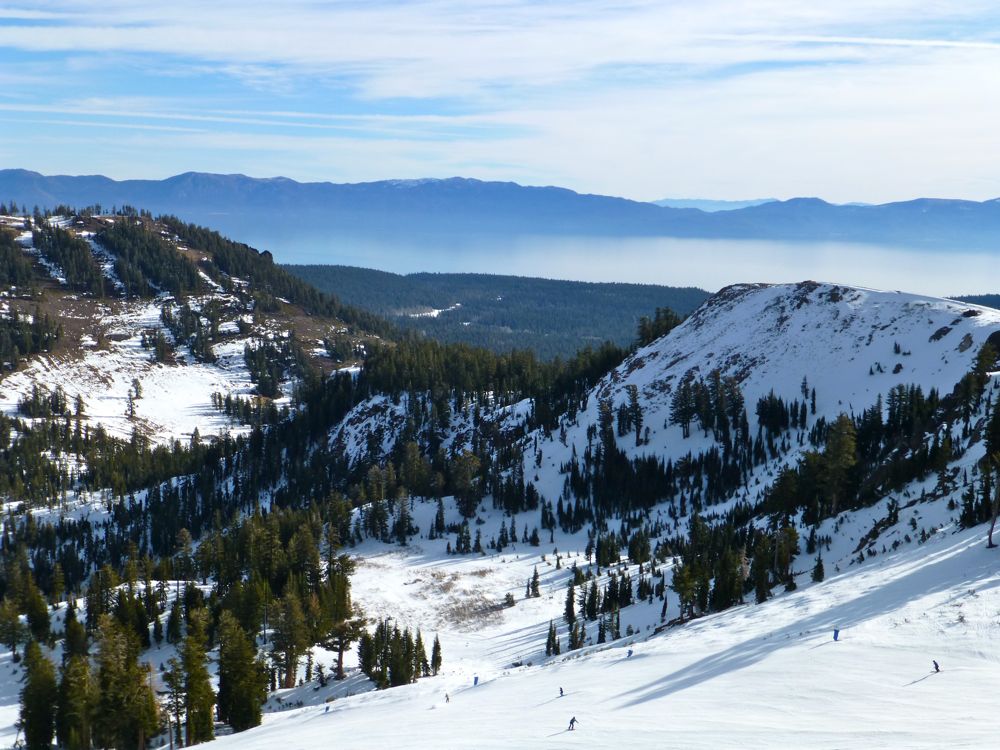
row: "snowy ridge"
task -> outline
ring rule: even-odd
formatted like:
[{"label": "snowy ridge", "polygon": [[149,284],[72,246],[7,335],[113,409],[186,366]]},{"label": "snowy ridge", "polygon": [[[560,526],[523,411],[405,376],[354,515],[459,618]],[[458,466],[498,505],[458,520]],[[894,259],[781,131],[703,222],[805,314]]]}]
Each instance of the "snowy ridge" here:
[{"label": "snowy ridge", "polygon": [[[714,369],[737,380],[746,403],[751,434],[757,434],[756,401],[771,392],[788,400],[799,398],[803,376],[817,393],[815,418],[835,419],[840,413],[859,414],[896,385],[918,384],[926,392],[935,387],[943,394],[949,393],[965,373],[969,372],[982,345],[1000,330],[1000,311],[938,298],[811,282],[790,285],[742,285],[725,288],[699,308],[687,321],[668,335],[637,351],[593,390],[587,409],[572,423],[566,422],[566,446],[555,436],[541,436],[539,448],[544,457],[541,466],[535,469],[533,456],[526,456],[525,476],[538,475],[537,484],[544,497],[557,498],[563,487],[558,467],[576,450],[581,455],[587,444],[587,425],[598,424],[598,398],[610,398],[614,407],[628,402],[627,386],[637,386],[650,442],[637,447],[632,435],[616,437],[619,448],[631,456],[650,454],[673,460],[705,450],[716,442],[693,425],[690,438],[684,439],[681,426],[670,423],[671,396],[686,377],[707,378]],[[793,463],[800,453],[794,446],[785,463]]]}]

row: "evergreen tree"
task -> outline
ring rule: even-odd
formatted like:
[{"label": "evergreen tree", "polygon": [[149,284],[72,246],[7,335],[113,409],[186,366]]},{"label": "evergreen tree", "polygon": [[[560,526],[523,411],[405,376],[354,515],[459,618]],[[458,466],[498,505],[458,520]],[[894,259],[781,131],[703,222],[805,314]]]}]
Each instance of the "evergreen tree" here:
[{"label": "evergreen tree", "polygon": [[[988,537],[988,549],[996,546],[993,541],[993,536],[998,516],[1000,512],[1000,399],[998,399],[985,431],[986,454],[982,462],[982,468],[984,479],[984,484],[988,485],[991,474],[996,471],[998,476],[995,494],[991,501],[991,522]],[[995,359],[995,351],[990,355]]]},{"label": "evergreen tree", "polygon": [[10,649],[12,654],[16,654],[18,645],[24,641],[27,632],[21,622],[17,606],[10,598],[5,598],[0,604],[0,641]]},{"label": "evergreen tree", "polygon": [[35,582],[33,577],[29,574],[26,579],[26,586],[23,593],[24,609],[27,616],[28,626],[32,636],[36,640],[42,642],[48,639],[50,627],[50,622],[48,606],[44,597]]},{"label": "evergreen tree", "polygon": [[772,547],[769,537],[761,533],[758,538],[754,551],[751,567],[751,577],[753,581],[755,594],[757,603],[762,603],[771,597],[770,579],[770,560]]},{"label": "evergreen tree", "polygon": [[25,737],[25,747],[29,750],[49,750],[54,733],[54,707],[57,701],[58,693],[54,668],[36,641],[29,641],[25,649],[25,683],[20,695],[20,716]]},{"label": "evergreen tree", "polygon": [[204,610],[195,610],[189,617],[187,634],[180,649],[180,656],[184,674],[185,709],[186,719],[186,746],[213,740],[213,708],[215,701],[215,694],[211,687],[207,665],[207,639],[205,631],[208,613]]},{"label": "evergreen tree", "polygon": [[470,451],[465,451],[452,462],[451,473],[451,478],[458,508],[464,518],[470,518],[474,516],[479,505],[482,490],[479,476],[481,463],[478,457]]},{"label": "evergreen tree", "polygon": [[432,652],[430,665],[432,674],[436,676],[439,672],[442,665],[442,651],[440,642],[438,637],[436,634],[432,647]]},{"label": "evergreen tree", "polygon": [[812,571],[812,581],[817,582],[821,582],[825,579],[825,574],[823,562],[821,555],[817,555],[816,561]]},{"label": "evergreen tree", "polygon": [[75,656],[87,656],[89,651],[88,637],[85,629],[76,617],[74,606],[67,607],[64,624],[63,656],[65,661]]},{"label": "evergreen tree", "polygon": [[219,626],[219,652],[218,673],[219,677],[218,710],[220,719],[230,725],[236,733],[259,725],[261,721],[261,705],[266,698],[267,684],[267,666],[257,655],[255,646],[232,613],[223,610]]},{"label": "evergreen tree", "polygon": [[842,413],[831,427],[823,457],[821,481],[829,506],[829,515],[834,517],[838,514],[840,503],[844,498],[847,488],[849,473],[857,463],[856,446],[856,434],[854,424],[848,415]]},{"label": "evergreen tree", "polygon": [[290,688],[295,686],[299,661],[308,645],[309,631],[299,598],[290,588],[278,603],[273,623],[272,648],[272,659],[283,675],[282,687]]},{"label": "evergreen tree", "polygon": [[444,503],[442,498],[438,498],[437,503],[437,508],[435,518],[434,530],[439,535],[444,533],[446,528]]},{"label": "evergreen tree", "polygon": [[109,615],[100,615],[97,630],[97,672],[95,682],[96,699],[92,726],[93,742],[100,747],[130,749],[144,747],[148,738],[154,734],[158,726],[156,699],[150,686],[151,679],[149,667],[138,663],[139,644],[133,633],[123,628]]},{"label": "evergreen tree", "polygon": [[576,621],[575,602],[575,588],[571,580],[567,593],[565,606],[564,618],[568,624],[572,626]]},{"label": "evergreen tree", "polygon": [[94,709],[95,697],[89,661],[85,655],[78,654],[70,657],[63,668],[59,689],[58,706],[56,717],[56,728],[59,745],[67,750],[91,750],[91,717]]},{"label": "evergreen tree", "polygon": [[185,701],[183,665],[178,657],[174,656],[168,660],[167,668],[163,673],[163,682],[166,689],[164,705],[167,715],[168,732],[171,734],[172,740],[179,748],[184,746],[182,731]]},{"label": "evergreen tree", "polygon": [[181,635],[182,617],[180,600],[175,598],[171,604],[170,611],[167,618],[166,635],[166,641],[169,643],[178,643],[181,639]]},{"label": "evergreen tree", "polygon": [[343,665],[345,652],[349,649],[352,643],[358,640],[365,629],[365,621],[363,617],[359,616],[334,622],[322,644],[325,648],[337,652],[337,659],[335,675],[335,679],[342,680],[346,677]]},{"label": "evergreen tree", "polygon": [[426,651],[421,632],[418,628],[414,644],[413,674],[415,678],[430,676],[430,666],[427,658]]}]

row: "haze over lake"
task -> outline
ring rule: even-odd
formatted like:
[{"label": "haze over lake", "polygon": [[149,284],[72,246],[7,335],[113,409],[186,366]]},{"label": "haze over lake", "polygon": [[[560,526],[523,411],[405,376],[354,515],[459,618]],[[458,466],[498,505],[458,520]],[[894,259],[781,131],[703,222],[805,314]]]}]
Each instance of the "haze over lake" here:
[{"label": "haze over lake", "polygon": [[346,236],[296,236],[291,228],[241,238],[262,249],[272,249],[276,262],[340,264],[373,268],[402,274],[416,272],[471,272],[590,281],[647,283],[680,286],[696,286],[713,291],[730,284],[744,282],[785,282],[809,279],[943,296],[997,292],[1000,288],[997,254],[983,251],[948,250],[834,242],[792,242],[761,240],[682,239],[661,237],[482,236],[478,237]]}]

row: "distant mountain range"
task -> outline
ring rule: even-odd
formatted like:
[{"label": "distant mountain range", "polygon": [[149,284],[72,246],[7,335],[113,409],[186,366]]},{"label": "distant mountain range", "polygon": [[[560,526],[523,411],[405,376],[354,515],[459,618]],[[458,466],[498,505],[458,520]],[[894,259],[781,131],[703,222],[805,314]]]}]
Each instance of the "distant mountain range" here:
[{"label": "distant mountain range", "polygon": [[352,184],[301,183],[285,178],[258,179],[240,175],[186,173],[163,180],[114,180],[101,176],[45,176],[29,170],[0,170],[0,201],[14,200],[28,207],[83,206],[98,202],[106,207],[129,204],[205,224],[252,243],[259,236],[263,216],[271,228],[294,225],[295,232],[394,236],[514,235],[547,234],[594,236],[646,236],[865,242],[902,245],[986,249],[1000,245],[1000,201],[922,199],[878,205],[835,205],[816,198],[798,198],[715,212],[665,206],[613,197],[583,194],[559,187],[534,187],[464,178],[384,181]]},{"label": "distant mountain range", "polygon": [[777,199],[772,198],[743,200],[723,200],[676,198],[666,198],[651,202],[661,207],[680,208],[692,208],[707,212],[727,211],[741,209],[773,202]]}]

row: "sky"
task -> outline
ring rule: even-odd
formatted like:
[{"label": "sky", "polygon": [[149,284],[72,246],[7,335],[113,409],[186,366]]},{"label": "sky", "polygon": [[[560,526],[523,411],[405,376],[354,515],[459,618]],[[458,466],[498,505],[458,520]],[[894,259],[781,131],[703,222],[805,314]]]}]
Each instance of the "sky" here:
[{"label": "sky", "polygon": [[884,202],[922,196],[985,199],[1000,196],[1000,5],[992,0],[631,0],[465,0],[333,2],[314,0],[144,2],[140,0],[29,0],[0,2],[0,167],[21,167],[49,174],[103,174],[116,178],[161,178],[189,170],[342,182],[462,175],[651,200],[666,197],[737,199],[809,195],[836,201]]}]

